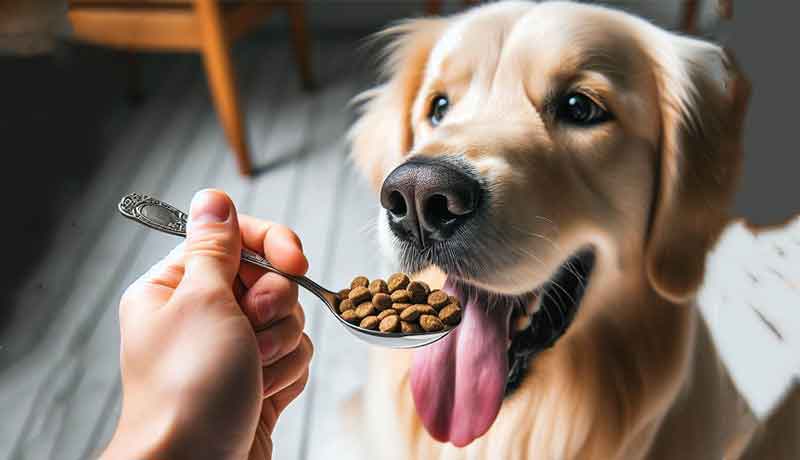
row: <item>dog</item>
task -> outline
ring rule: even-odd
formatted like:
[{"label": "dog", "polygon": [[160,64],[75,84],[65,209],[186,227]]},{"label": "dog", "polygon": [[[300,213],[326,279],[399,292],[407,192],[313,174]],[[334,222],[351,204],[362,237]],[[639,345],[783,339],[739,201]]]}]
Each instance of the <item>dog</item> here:
[{"label": "dog", "polygon": [[[771,437],[758,435],[764,424],[753,416],[721,364],[694,300],[703,280],[706,255],[731,219],[730,207],[742,160],[741,133],[750,87],[731,55],[717,45],[668,32],[632,15],[603,7],[559,1],[539,3],[508,1],[482,6],[452,17],[414,19],[386,30],[385,82],[360,96],[362,110],[350,133],[353,160],[376,190],[381,206],[377,234],[385,255],[402,269],[459,298],[464,307],[461,325],[439,342],[414,352],[373,350],[367,386],[360,399],[359,432],[372,442],[369,459],[647,459],[798,458],[798,436]],[[781,427],[798,427],[798,396],[787,398]]]}]

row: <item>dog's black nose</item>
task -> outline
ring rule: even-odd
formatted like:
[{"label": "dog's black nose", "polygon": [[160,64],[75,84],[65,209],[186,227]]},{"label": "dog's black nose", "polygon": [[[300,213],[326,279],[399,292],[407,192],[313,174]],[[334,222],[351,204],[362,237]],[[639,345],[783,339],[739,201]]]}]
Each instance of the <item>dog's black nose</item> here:
[{"label": "dog's black nose", "polygon": [[480,183],[453,165],[431,159],[419,158],[404,163],[391,172],[382,185],[381,194],[381,204],[388,212],[390,226],[397,236],[425,248],[431,240],[443,240],[452,236],[456,229],[472,217],[478,208],[482,192]]}]

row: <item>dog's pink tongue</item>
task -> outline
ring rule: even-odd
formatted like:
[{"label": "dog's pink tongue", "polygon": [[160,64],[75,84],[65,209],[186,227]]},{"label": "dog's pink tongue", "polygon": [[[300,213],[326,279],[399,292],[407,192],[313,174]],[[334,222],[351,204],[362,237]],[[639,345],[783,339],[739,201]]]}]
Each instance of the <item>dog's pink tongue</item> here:
[{"label": "dog's pink tongue", "polygon": [[465,306],[461,325],[445,338],[414,353],[411,371],[411,386],[417,411],[429,433],[440,442],[450,442],[459,447],[467,445],[485,433],[491,426],[499,411],[503,399],[508,370],[507,348],[510,307],[498,306],[487,313],[487,305],[477,305],[469,301]]}]

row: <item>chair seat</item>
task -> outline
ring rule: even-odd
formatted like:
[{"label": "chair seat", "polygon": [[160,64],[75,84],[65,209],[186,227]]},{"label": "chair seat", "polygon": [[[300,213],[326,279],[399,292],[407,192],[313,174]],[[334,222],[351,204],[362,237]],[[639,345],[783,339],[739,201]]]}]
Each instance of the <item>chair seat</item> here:
[{"label": "chair seat", "polygon": [[197,51],[202,53],[212,97],[224,131],[238,162],[240,173],[250,175],[252,170],[229,51],[232,42],[260,24],[279,6],[286,11],[290,20],[291,37],[304,87],[309,88],[313,86],[310,63],[309,44],[305,22],[305,3],[297,0],[254,1],[194,0],[69,0],[68,16],[72,25],[73,36],[79,40],[127,50],[146,50]]}]

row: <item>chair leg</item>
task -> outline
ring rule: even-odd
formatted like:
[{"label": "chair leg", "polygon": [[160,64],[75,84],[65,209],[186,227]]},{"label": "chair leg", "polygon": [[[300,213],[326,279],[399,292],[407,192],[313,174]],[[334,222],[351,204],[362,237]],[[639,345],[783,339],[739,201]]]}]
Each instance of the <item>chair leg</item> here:
[{"label": "chair leg", "polygon": [[441,0],[427,0],[425,9],[427,15],[437,15],[441,14],[441,10],[442,4]]},{"label": "chair leg", "polygon": [[287,4],[287,10],[290,21],[291,33],[291,39],[297,67],[301,78],[304,89],[311,90],[314,88],[314,82],[311,64],[310,41],[307,26],[305,3],[301,1],[292,1]]},{"label": "chair leg", "polygon": [[683,3],[683,9],[680,27],[682,31],[688,34],[695,34],[697,30],[698,11],[699,7],[697,0],[685,0]]},{"label": "chair leg", "polygon": [[202,50],[205,67],[213,101],[227,138],[236,156],[239,171],[243,175],[248,176],[253,172],[242,118],[239,104],[234,71],[230,56],[230,47],[225,30],[219,7],[216,0],[196,0],[195,6],[202,38]]}]

